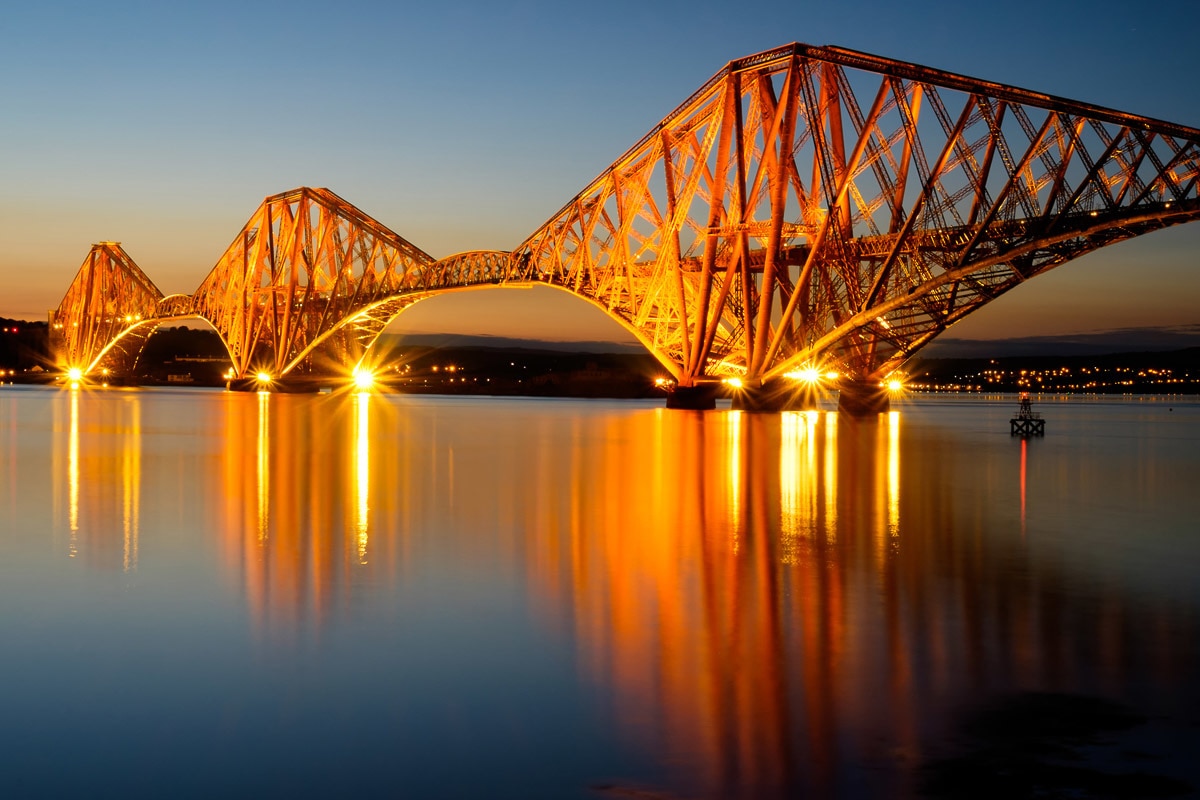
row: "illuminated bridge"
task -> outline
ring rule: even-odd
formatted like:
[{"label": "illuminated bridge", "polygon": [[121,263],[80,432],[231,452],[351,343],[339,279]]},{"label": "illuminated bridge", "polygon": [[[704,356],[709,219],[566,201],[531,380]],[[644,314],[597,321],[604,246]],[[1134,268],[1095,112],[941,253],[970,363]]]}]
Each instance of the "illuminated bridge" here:
[{"label": "illuminated bridge", "polygon": [[745,408],[779,408],[794,400],[798,376],[837,373],[842,406],[855,412],[883,408],[879,383],[947,327],[1022,282],[1100,247],[1200,217],[1200,130],[840,48],[794,44],[730,62],[514,250],[462,253],[439,261],[327,190],[305,188],[266,198],[193,295],[164,296],[116,242],[95,245],[51,320],[60,365],[94,373],[129,375],[150,332],[167,320],[201,317],[224,338],[236,378],[316,375],[354,368],[388,323],[413,303],[436,294],[490,285],[555,287],[597,306],[637,337],[675,379],[668,405],[708,407],[721,381],[740,385]]}]

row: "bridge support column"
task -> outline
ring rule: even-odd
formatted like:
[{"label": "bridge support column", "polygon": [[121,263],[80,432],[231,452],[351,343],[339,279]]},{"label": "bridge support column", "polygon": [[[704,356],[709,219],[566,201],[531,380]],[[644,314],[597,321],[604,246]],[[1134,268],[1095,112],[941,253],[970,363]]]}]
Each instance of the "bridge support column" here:
[{"label": "bridge support column", "polygon": [[226,381],[226,390],[238,392],[257,392],[262,388],[261,384],[253,377],[247,377],[245,378],[234,378]]},{"label": "bridge support column", "polygon": [[667,409],[710,410],[715,409],[717,396],[719,392],[719,386],[715,384],[701,384],[689,387],[677,386],[667,394],[666,405]]},{"label": "bridge support column", "polygon": [[734,391],[732,407],[736,410],[751,412],[776,413],[787,410],[811,410],[817,408],[817,395],[812,387],[789,380],[764,382],[758,386],[744,386]]},{"label": "bridge support column", "polygon": [[839,411],[852,416],[868,416],[889,411],[890,407],[890,401],[886,390],[880,385],[879,380],[843,379],[839,387]]},{"label": "bridge support column", "polygon": [[272,380],[266,383],[261,382],[254,377],[235,378],[226,382],[226,389],[230,391],[245,392],[251,392],[266,391],[276,393],[318,393],[324,384],[320,379],[304,376],[298,376]]}]

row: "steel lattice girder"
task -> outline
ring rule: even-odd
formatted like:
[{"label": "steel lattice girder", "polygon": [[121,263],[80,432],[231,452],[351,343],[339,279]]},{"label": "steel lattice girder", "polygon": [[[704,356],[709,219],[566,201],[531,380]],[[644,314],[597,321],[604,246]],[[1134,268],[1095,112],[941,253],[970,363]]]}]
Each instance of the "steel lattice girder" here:
[{"label": "steel lattice girder", "polygon": [[827,364],[866,380],[884,376],[955,321],[1029,278],[1107,244],[1200,217],[1200,130],[842,49],[794,44],[729,63],[513,252],[473,251],[437,261],[326,189],[301,188],[265,199],[194,295],[163,297],[119,248],[108,243],[96,246],[51,322],[67,364],[96,366],[106,352],[115,367],[130,368],[154,320],[194,315],[208,319],[226,341],[238,377],[263,369],[275,375],[356,362],[393,317],[414,302],[435,293],[492,284],[547,284],[594,303],[637,335],[684,386],[733,374],[756,380],[772,379],[808,362]]},{"label": "steel lattice girder", "polygon": [[433,258],[326,189],[303,188],[267,198],[242,230],[194,295],[194,312],[210,321],[226,342],[237,376],[264,369],[277,377],[301,367],[315,348],[366,308],[422,283]]},{"label": "steel lattice girder", "polygon": [[666,118],[515,251],[514,268],[524,280],[545,280],[588,297],[637,331],[685,385],[727,373],[768,380],[808,362],[837,362],[848,373],[870,378],[885,375],[953,322],[1034,275],[1109,243],[1199,217],[1200,134],[1197,130],[855,52],[795,44],[732,62]]},{"label": "steel lattice girder", "polygon": [[128,373],[135,363],[145,339],[156,325],[158,301],[163,297],[161,292],[117,242],[102,242],[92,247],[58,307],[50,316],[50,334],[60,367],[88,372],[103,367],[117,373]]}]

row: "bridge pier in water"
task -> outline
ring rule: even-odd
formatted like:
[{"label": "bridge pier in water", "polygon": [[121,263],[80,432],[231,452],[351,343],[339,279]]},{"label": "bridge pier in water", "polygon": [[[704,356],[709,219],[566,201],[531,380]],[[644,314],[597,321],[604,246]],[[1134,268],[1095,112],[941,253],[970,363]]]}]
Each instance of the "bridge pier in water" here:
[{"label": "bridge pier in water", "polygon": [[789,379],[766,381],[757,386],[744,386],[734,390],[732,408],[748,412],[777,413],[783,411],[813,410],[817,408],[818,390],[815,386]]},{"label": "bridge pier in water", "polygon": [[851,416],[869,416],[890,411],[890,401],[888,393],[878,380],[849,379],[843,378],[839,386],[838,410]]},{"label": "bridge pier in water", "polygon": [[[758,386],[743,386],[732,389],[732,409],[754,413],[774,413],[817,409],[822,391],[818,386],[790,380],[765,381]],[[890,411],[890,398],[887,390],[878,380],[844,379],[838,385],[838,411],[853,416],[869,416]],[[667,395],[666,407],[670,409],[715,410],[717,398],[725,392],[721,385],[709,383],[688,387],[677,387]]]},{"label": "bridge pier in water", "polygon": [[715,410],[717,397],[720,392],[720,384],[700,384],[693,386],[677,386],[667,394],[666,405],[667,409],[700,410]]},{"label": "bridge pier in water", "polygon": [[263,381],[253,376],[239,378],[232,378],[225,383],[227,391],[244,392],[255,392],[264,391],[276,393],[316,393],[331,383],[328,379],[306,376],[299,376]]}]

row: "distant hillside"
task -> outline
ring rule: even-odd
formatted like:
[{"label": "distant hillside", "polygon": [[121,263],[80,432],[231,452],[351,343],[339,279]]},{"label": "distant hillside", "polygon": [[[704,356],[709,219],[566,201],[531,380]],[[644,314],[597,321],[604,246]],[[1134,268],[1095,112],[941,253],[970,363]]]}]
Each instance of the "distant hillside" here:
[{"label": "distant hillside", "polygon": [[[655,396],[654,380],[667,372],[641,346],[610,342],[548,342],[500,337],[447,334],[383,334],[373,350],[377,362],[386,369],[383,380],[406,392],[521,394],[556,396],[619,397]],[[921,389],[964,391],[1159,392],[1200,393],[1200,346],[1093,353],[1095,349],[1111,347],[1125,334],[1115,331],[1081,337],[1042,337],[1004,342],[971,342],[957,351],[983,350],[984,356],[937,357],[937,353],[956,353],[955,340],[925,350],[904,368],[910,387]],[[225,348],[215,330],[164,326],[150,338],[138,364],[137,382],[222,385],[229,362]],[[49,365],[46,323],[0,319],[0,369],[16,371],[7,378],[19,380],[21,372]],[[1160,344],[1178,338],[1200,338],[1193,330],[1156,330]],[[1085,352],[1046,354],[1036,352],[1042,348],[1061,348],[1072,343]]]},{"label": "distant hillside", "polygon": [[646,353],[641,345],[604,341],[545,341],[491,336],[463,335],[450,333],[430,334],[397,334],[385,333],[380,337],[377,347],[392,349],[401,347],[513,349],[560,352],[629,354]]},{"label": "distant hillside", "polygon": [[[382,382],[402,391],[421,393],[529,395],[591,397],[656,397],[654,379],[666,373],[644,349],[605,342],[545,342],[484,336],[430,335],[411,336],[384,334],[371,351]],[[137,366],[138,383],[222,385],[229,360],[221,340],[212,329],[162,328],[150,338]]]},{"label": "distant hillside", "polygon": [[[628,398],[662,396],[654,383],[656,378],[666,376],[666,372],[644,349],[633,352],[592,352],[549,349],[547,343],[505,339],[513,346],[498,347],[492,337],[482,337],[488,346],[458,345],[415,345],[411,343],[381,342],[376,356],[386,368],[380,376],[384,382],[402,391],[436,393]],[[454,341],[474,341],[477,337],[454,337]],[[574,346],[580,343],[552,343],[564,346]]]},{"label": "distant hillside", "polygon": [[1117,353],[1176,351],[1200,346],[1200,325],[1128,328],[1067,335],[1020,337],[1001,340],[978,340],[947,338],[937,338],[921,351],[921,356],[934,359],[1058,356],[1090,356]]},{"label": "distant hillside", "polygon": [[44,322],[33,322],[4,318],[0,318],[0,370],[20,373],[36,367],[45,369],[50,361],[48,350],[48,324]]}]

